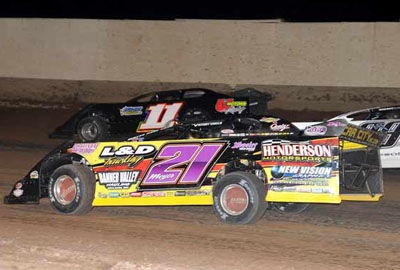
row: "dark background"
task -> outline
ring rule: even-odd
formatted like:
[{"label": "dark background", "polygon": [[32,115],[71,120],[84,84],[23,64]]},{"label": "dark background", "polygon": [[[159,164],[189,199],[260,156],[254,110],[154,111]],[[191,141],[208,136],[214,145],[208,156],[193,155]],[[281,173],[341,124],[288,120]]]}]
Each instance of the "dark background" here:
[{"label": "dark background", "polygon": [[151,20],[198,19],[274,19],[290,22],[363,22],[390,22],[399,21],[400,13],[396,1],[363,1],[301,0],[261,1],[245,1],[241,0],[231,1],[195,1],[191,0],[175,1],[143,1],[129,0],[99,1],[47,0],[43,1],[25,0],[8,0],[0,2],[0,17],[57,18],[81,18],[104,19],[128,19]]}]

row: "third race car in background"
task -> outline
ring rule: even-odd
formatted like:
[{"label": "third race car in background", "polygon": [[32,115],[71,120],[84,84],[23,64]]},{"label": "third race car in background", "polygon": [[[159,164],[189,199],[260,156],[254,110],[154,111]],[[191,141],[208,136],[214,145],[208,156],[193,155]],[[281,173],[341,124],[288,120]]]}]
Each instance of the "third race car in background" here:
[{"label": "third race car in background", "polygon": [[[400,105],[395,106],[375,107],[345,113],[329,119],[333,124],[337,120],[345,120],[349,123],[363,127],[370,130],[386,133],[386,137],[383,140],[380,147],[380,153],[382,165],[382,168],[400,168],[400,143],[399,139],[400,135]],[[293,122],[297,127],[303,130],[305,134],[313,134],[318,133],[323,135],[323,129],[319,130],[314,127],[319,122]]]},{"label": "third race car in background", "polygon": [[270,94],[260,92],[251,88],[247,88],[235,91],[230,95],[219,93],[209,89],[199,88],[191,88],[147,93],[134,98],[124,103],[96,103],[88,104],[50,134],[50,138],[71,139],[84,142],[90,142],[125,139],[128,137],[172,126],[178,123],[227,118],[233,115],[255,115],[264,114],[267,109],[267,103],[271,98]]}]

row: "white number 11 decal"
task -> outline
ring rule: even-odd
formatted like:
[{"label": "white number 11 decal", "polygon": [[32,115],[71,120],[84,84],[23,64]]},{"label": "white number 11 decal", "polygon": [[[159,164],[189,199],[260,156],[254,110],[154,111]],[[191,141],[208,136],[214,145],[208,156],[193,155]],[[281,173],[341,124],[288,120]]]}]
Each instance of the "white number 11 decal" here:
[{"label": "white number 11 decal", "polygon": [[146,132],[163,128],[168,126],[173,126],[175,123],[174,119],[175,119],[177,115],[183,104],[182,102],[179,102],[171,104],[162,103],[155,105],[149,106],[147,109],[147,116],[144,122],[141,122],[138,127],[137,132]]}]

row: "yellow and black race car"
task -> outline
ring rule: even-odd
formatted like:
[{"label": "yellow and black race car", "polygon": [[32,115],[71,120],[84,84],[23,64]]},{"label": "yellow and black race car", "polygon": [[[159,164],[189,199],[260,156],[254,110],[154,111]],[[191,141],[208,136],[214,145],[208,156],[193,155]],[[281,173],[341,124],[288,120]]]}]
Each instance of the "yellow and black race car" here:
[{"label": "yellow and black race car", "polygon": [[4,202],[9,204],[24,203],[38,203],[41,198],[49,197],[52,207],[64,214],[84,214],[94,206],[200,205],[213,205],[217,217],[223,222],[235,224],[245,224],[255,222],[263,215],[268,205],[282,211],[297,212],[304,210],[309,203],[330,203],[337,204],[344,200],[378,201],[383,194],[382,172],[379,155],[379,146],[384,135],[340,120],[320,123],[309,129],[306,135],[291,123],[278,117],[234,117],[223,120],[181,124],[136,136],[124,141],[85,143],[66,142],[48,154],[21,180],[16,182],[9,195],[4,198]]}]

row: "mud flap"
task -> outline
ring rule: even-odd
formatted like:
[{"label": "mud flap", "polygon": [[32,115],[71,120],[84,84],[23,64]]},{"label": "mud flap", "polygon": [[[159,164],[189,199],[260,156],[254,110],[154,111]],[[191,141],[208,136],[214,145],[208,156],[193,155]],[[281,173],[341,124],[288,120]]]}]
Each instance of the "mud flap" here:
[{"label": "mud flap", "polygon": [[38,179],[33,179],[25,178],[15,183],[11,191],[8,195],[4,197],[4,204],[38,204],[40,197],[40,185]]}]

